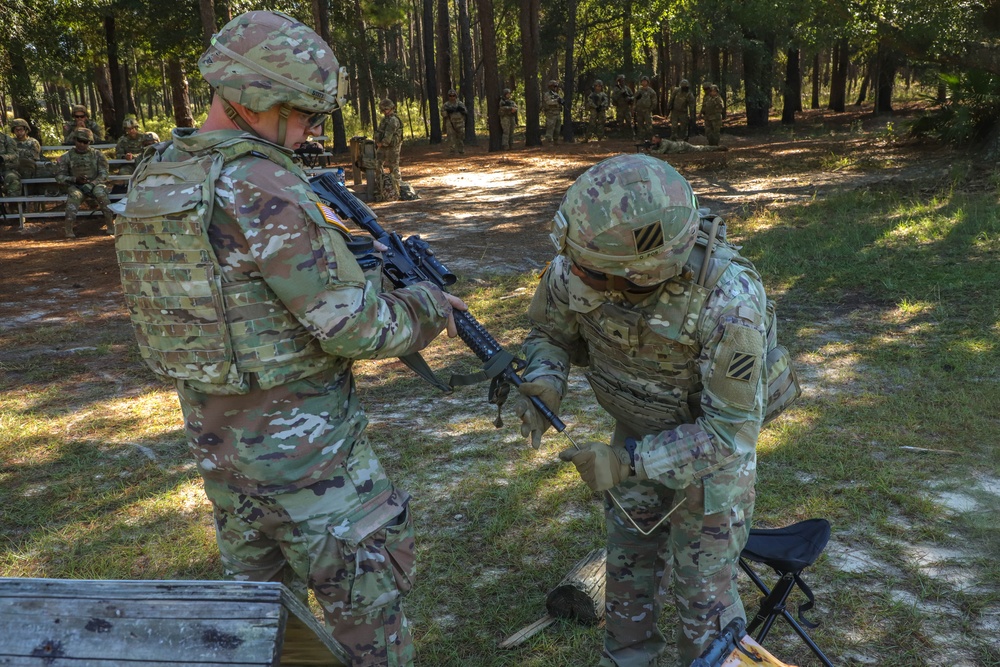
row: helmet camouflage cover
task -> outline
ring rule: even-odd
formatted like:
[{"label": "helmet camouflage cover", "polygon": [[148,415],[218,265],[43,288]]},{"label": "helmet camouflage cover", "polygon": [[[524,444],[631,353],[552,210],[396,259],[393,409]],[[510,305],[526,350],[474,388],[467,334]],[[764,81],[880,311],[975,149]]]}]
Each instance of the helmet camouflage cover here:
[{"label": "helmet camouflage cover", "polygon": [[10,125],[11,129],[18,128],[16,127],[21,127],[27,130],[31,130],[29,124],[24,119],[16,118],[11,121]]},{"label": "helmet camouflage cover", "polygon": [[338,88],[341,72],[338,62],[331,49],[310,27],[283,13],[271,11],[251,11],[238,16],[224,26],[212,39],[211,44],[199,60],[199,68],[205,80],[224,99],[257,112],[263,112],[278,104],[286,104],[303,110],[322,113],[334,110],[339,105]]},{"label": "helmet camouflage cover", "polygon": [[84,140],[92,143],[94,140],[94,136],[91,130],[87,128],[77,128],[73,133],[73,140]]},{"label": "helmet camouflage cover", "polygon": [[155,132],[150,131],[143,134],[143,143],[159,143],[160,140],[158,134]]},{"label": "helmet camouflage cover", "polygon": [[685,79],[682,79],[679,84],[680,87],[689,87],[689,81]]},{"label": "helmet camouflage cover", "polygon": [[89,117],[89,114],[85,106],[81,105],[75,105],[71,107],[71,115],[75,115],[81,113]]},{"label": "helmet camouflage cover", "polygon": [[550,80],[548,84],[549,87],[557,87],[559,86],[559,82],[555,80]]},{"label": "helmet camouflage cover", "polygon": [[623,81],[626,79],[625,78],[624,74],[618,74],[616,77],[616,81]]},{"label": "helmet camouflage cover", "polygon": [[555,216],[551,237],[559,252],[565,253],[573,262],[594,271],[620,276],[639,286],[651,286],[668,280],[680,274],[694,246],[698,228],[698,204],[692,189],[685,179],[666,162],[644,154],[628,154],[610,158],[591,167],[573,183],[567,191]]},{"label": "helmet camouflage cover", "polygon": [[386,110],[395,108],[395,104],[393,100],[386,98],[388,99],[383,99],[380,103],[380,107],[382,110]]},{"label": "helmet camouflage cover", "polygon": [[594,82],[594,87],[600,86],[603,87],[603,81],[600,79],[596,79]]},{"label": "helmet camouflage cover", "polygon": [[126,129],[135,128],[139,128],[139,122],[133,117],[127,117],[123,122],[123,128]]},{"label": "helmet camouflage cover", "polygon": [[511,94],[511,90],[508,88],[504,88],[502,92],[503,95],[506,95]]}]

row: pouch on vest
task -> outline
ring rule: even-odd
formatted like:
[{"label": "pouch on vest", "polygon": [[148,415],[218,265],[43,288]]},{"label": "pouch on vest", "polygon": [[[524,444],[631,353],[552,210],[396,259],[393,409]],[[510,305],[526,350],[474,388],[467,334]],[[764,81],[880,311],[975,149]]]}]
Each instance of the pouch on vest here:
[{"label": "pouch on vest", "polygon": [[[224,156],[214,153],[178,162],[161,162],[146,158],[136,175],[124,206],[124,213],[116,221],[116,249],[124,289],[141,356],[156,374],[174,379],[218,385],[240,386],[230,333],[226,322],[220,268],[207,236],[207,226],[212,214],[214,187],[224,163]],[[152,235],[169,235],[169,244],[151,250],[144,240]]]}]

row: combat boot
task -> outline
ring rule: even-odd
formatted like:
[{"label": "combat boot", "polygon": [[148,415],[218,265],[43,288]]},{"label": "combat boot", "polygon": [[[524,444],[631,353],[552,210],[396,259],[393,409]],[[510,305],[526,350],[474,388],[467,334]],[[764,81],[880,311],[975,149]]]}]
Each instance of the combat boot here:
[{"label": "combat boot", "polygon": [[74,231],[75,220],[75,216],[69,216],[67,215],[65,219],[65,238],[70,239],[76,238]]},{"label": "combat boot", "polygon": [[113,214],[109,211],[105,209],[104,214],[105,225],[104,234],[108,236],[114,236],[114,224],[113,220],[114,220]]}]

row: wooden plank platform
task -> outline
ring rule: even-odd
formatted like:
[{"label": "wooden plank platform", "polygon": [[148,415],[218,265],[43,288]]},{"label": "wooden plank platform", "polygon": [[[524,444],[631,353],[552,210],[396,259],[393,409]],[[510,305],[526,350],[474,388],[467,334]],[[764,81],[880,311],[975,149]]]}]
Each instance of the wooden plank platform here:
[{"label": "wooden plank platform", "polygon": [[143,665],[227,666],[231,667],[343,665],[349,662],[346,651],[330,636],[305,605],[279,583],[215,581],[123,581],[31,579],[0,579],[0,665],[48,667],[76,666],[111,667],[133,667]]}]

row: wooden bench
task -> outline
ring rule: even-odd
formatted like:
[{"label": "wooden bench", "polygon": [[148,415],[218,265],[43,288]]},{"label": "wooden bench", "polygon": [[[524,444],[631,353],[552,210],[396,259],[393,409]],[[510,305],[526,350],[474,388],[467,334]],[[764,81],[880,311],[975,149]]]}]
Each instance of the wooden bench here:
[{"label": "wooden bench", "polygon": [[350,663],[345,647],[334,640],[306,606],[279,583],[212,581],[151,581],[27,579],[0,579],[0,664],[24,667],[71,665],[94,667],[129,667],[159,665],[202,667],[264,667],[320,665],[337,666]]},{"label": "wooden bench", "polygon": [[[0,214],[0,219],[6,220],[13,218],[19,219],[17,229],[23,229],[25,220],[29,218],[60,218],[65,217],[65,211],[30,211],[26,210],[25,204],[32,203],[65,203],[67,199],[67,194],[56,196],[47,196],[43,195],[11,197],[0,197],[0,204],[4,205],[6,212]],[[99,208],[82,208],[78,213],[78,217],[84,217],[94,215],[103,214]],[[109,194],[110,201],[117,201],[127,196],[123,193]],[[8,204],[16,204],[17,212],[6,210]],[[50,179],[36,179],[40,180],[52,180]]]}]

